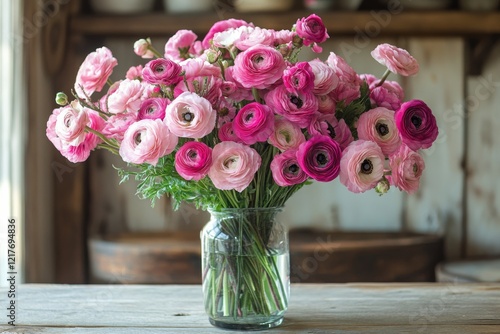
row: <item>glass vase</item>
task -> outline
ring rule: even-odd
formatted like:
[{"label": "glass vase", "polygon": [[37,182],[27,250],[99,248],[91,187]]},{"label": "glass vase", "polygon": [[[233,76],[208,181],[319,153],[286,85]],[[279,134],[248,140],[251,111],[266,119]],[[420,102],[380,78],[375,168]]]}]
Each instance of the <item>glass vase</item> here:
[{"label": "glass vase", "polygon": [[210,211],[211,219],[204,227],[201,234],[202,248],[202,278],[205,310],[212,325],[223,328],[238,330],[255,330],[271,328],[280,325],[288,304],[290,281],[288,233],[285,227],[275,218],[282,208],[246,208],[242,209],[225,209],[218,211]]}]

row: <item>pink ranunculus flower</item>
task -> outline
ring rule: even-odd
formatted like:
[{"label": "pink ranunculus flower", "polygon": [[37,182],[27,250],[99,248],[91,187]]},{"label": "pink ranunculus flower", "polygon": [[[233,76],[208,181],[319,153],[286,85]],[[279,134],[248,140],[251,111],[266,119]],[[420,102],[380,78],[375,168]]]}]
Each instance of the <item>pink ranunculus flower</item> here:
[{"label": "pink ranunculus flower", "polygon": [[208,100],[194,93],[188,92],[184,92],[169,104],[166,109],[165,122],[172,133],[179,137],[192,138],[201,138],[212,132],[215,126],[217,112],[213,110],[212,106]]},{"label": "pink ranunculus flower", "polygon": [[260,167],[262,159],[256,150],[246,145],[229,141],[225,141],[215,145],[212,151],[212,165],[208,174],[215,187],[221,190],[230,190],[234,189],[240,193],[249,186],[253,179],[255,174]]},{"label": "pink ranunculus flower", "polygon": [[339,85],[329,93],[332,98],[337,102],[344,101],[345,104],[348,104],[360,97],[361,80],[353,68],[349,66],[345,60],[341,57],[336,55],[335,53],[331,52],[326,62],[328,66],[332,68],[339,79]]},{"label": "pink ranunculus flower", "polygon": [[373,141],[380,147],[384,155],[389,156],[398,150],[401,143],[401,141],[398,130],[396,126],[394,115],[394,111],[382,107],[378,107],[370,110],[362,114],[359,118],[357,125],[358,138],[364,140]]},{"label": "pink ranunculus flower", "polygon": [[423,159],[418,152],[413,151],[404,144],[400,146],[400,150],[390,157],[389,163],[391,170],[391,175],[389,179],[391,183],[401,190],[411,194],[418,190],[420,178],[425,168],[425,164]]},{"label": "pink ranunculus flower", "polygon": [[145,59],[149,59],[154,58],[154,54],[152,50],[150,50],[150,43],[148,40],[144,39],[138,39],[134,44],[134,50],[135,54]]},{"label": "pink ranunculus flower", "polygon": [[392,45],[388,44],[381,44],[376,47],[371,53],[372,57],[381,64],[387,67],[391,72],[405,76],[409,76],[417,74],[419,70],[419,65],[415,58],[410,55],[405,49],[398,48]]},{"label": "pink ranunculus flower", "polygon": [[115,114],[127,112],[129,113],[138,111],[141,105],[143,92],[144,87],[139,80],[130,80],[126,79],[121,82],[115,92],[109,95],[107,100],[108,110],[109,113]]},{"label": "pink ranunculus flower", "polygon": [[74,87],[77,94],[80,98],[85,99],[96,91],[100,92],[106,83],[113,71],[113,69],[118,63],[108,48],[104,47],[96,49],[96,51],[89,54],[81,65],[77,74]]},{"label": "pink ranunculus flower", "polygon": [[146,64],[142,72],[143,80],[148,83],[153,84],[174,85],[182,80],[181,71],[182,73],[182,67],[178,64],[171,60],[167,59],[163,59],[159,58],[151,61]]},{"label": "pink ranunculus flower", "polygon": [[278,31],[274,31],[274,44],[277,45],[285,45],[293,42],[293,37],[294,39],[295,34],[293,31],[289,30],[280,30]]},{"label": "pink ranunculus flower", "polygon": [[122,142],[119,149],[119,154],[125,162],[137,164],[148,163],[155,166],[160,158],[173,152],[178,142],[178,138],[170,132],[166,125],[159,119],[154,120],[148,119],[144,119],[132,124],[126,131]]},{"label": "pink ranunculus flower", "polygon": [[63,145],[67,145],[76,146],[83,142],[85,138],[85,130],[89,120],[88,113],[90,109],[82,107],[77,101],[73,101],[70,105],[60,108],[60,111],[57,116],[55,126],[55,133],[61,141]]},{"label": "pink ranunculus flower", "polygon": [[302,128],[306,128],[309,124],[314,114],[318,109],[318,102],[315,96],[312,92],[306,93],[300,93],[296,94],[288,92],[284,85],[280,85],[269,92],[265,97],[266,104],[269,105],[274,112],[297,124]]},{"label": "pink ranunculus flower", "polygon": [[220,126],[220,127],[218,131],[218,137],[220,141],[231,141],[241,143],[241,139],[234,133],[233,126],[232,122],[228,122]]},{"label": "pink ranunculus flower", "polygon": [[55,128],[57,122],[57,118],[61,112],[64,108],[67,108],[67,106],[65,107],[57,108],[53,110],[51,115],[49,116],[46,127],[46,134],[47,138],[51,141],[55,148],[59,151],[61,151],[63,144],[61,140],[56,133]]},{"label": "pink ranunculus flower", "polygon": [[141,65],[137,65],[139,66],[134,66],[130,67],[126,74],[126,79],[133,80],[142,80],[142,74],[143,66]]},{"label": "pink ranunculus flower", "polygon": [[222,79],[212,76],[208,77],[195,77],[184,80],[178,83],[174,89],[174,97],[176,98],[180,95],[185,92],[194,92],[208,100],[213,106],[217,105],[221,99],[222,95]]},{"label": "pink ranunculus flower", "polygon": [[[79,144],[75,146],[70,145],[68,146],[64,146],[61,151],[61,154],[65,157],[71,162],[75,163],[82,162],[88,159],[92,150],[93,150],[103,141],[97,135],[91,132],[87,132],[83,141]],[[87,124],[88,127],[98,132],[101,132],[105,125],[104,120],[97,112],[89,109],[88,112],[88,117],[89,121]]]},{"label": "pink ranunculus flower", "polygon": [[288,91],[292,93],[305,92],[310,92],[313,90],[315,82],[315,77],[311,66],[306,62],[299,62],[294,65],[285,69],[282,76],[283,82]]},{"label": "pink ranunculus flower", "polygon": [[233,121],[233,132],[240,138],[242,142],[248,145],[251,145],[257,142],[266,142],[273,131],[274,127],[274,114],[268,106],[256,102],[252,102],[244,106],[236,115]]},{"label": "pink ranunculus flower", "polygon": [[268,141],[272,145],[277,148],[281,151],[296,150],[300,145],[306,141],[305,137],[301,130],[299,126],[291,122],[284,118],[276,117],[274,125],[274,130],[269,137]]},{"label": "pink ranunculus flower", "polygon": [[179,63],[183,69],[184,75],[187,79],[198,77],[209,77],[211,76],[221,78],[221,69],[217,66],[211,64],[205,60],[198,58],[191,58],[183,61]]},{"label": "pink ranunculus flower", "polygon": [[347,187],[349,191],[356,193],[361,193],[373,188],[377,185],[384,175],[384,163],[385,157],[380,148],[375,142],[364,140],[358,140],[353,142],[343,151],[343,155],[340,162],[340,182]]},{"label": "pink ranunculus flower", "polygon": [[372,104],[378,107],[383,107],[395,111],[399,109],[402,103],[404,97],[404,93],[402,88],[397,82],[393,81],[385,81],[380,87],[375,84],[370,85],[370,100]]},{"label": "pink ranunculus flower", "polygon": [[235,90],[227,96],[232,100],[235,102],[239,102],[245,100],[252,100],[253,98],[251,88],[246,88],[241,85],[234,77],[233,72],[234,74],[234,66],[229,66],[225,71],[225,76],[226,82],[235,84]]},{"label": "pink ranunculus flower", "polygon": [[298,36],[304,40],[304,45],[308,46],[314,43],[321,43],[325,41],[329,38],[327,31],[320,17],[315,14],[311,14],[306,18],[298,19],[295,26],[296,32]]},{"label": "pink ranunculus flower", "polygon": [[238,54],[235,59],[234,64],[233,76],[244,88],[252,88],[263,89],[268,88],[275,83],[281,78],[282,74],[286,67],[285,61],[279,51],[270,46],[256,45]]},{"label": "pink ranunculus flower", "polygon": [[375,76],[371,74],[360,74],[359,76],[360,80],[365,81],[368,85],[369,87],[379,82],[379,79]]},{"label": "pink ranunculus flower", "polygon": [[210,29],[203,40],[202,43],[203,48],[208,49],[210,48],[212,39],[216,33],[224,31],[231,28],[237,28],[241,26],[254,26],[254,25],[243,20],[235,19],[227,19],[229,20],[224,20],[216,22]]},{"label": "pink ranunculus flower", "polygon": [[323,114],[334,114],[336,110],[336,103],[334,99],[329,95],[316,95],[316,97],[318,101],[318,112],[319,112]]},{"label": "pink ranunculus flower", "polygon": [[296,150],[289,150],[275,156],[271,162],[270,167],[272,174],[273,178],[277,185],[284,187],[302,183],[306,181],[309,177],[300,167],[297,161]]},{"label": "pink ranunculus flower", "polygon": [[138,113],[133,112],[131,113],[122,113],[116,114],[110,117],[106,120],[104,128],[102,132],[107,138],[114,139],[122,143],[124,135],[126,131],[131,125],[137,121]]},{"label": "pink ranunculus flower", "polygon": [[308,131],[309,135],[313,136],[318,135],[325,135],[329,136],[333,139],[335,136],[335,127],[337,126],[338,122],[334,114],[323,114],[319,113],[315,113],[308,127]]},{"label": "pink ranunculus flower", "polygon": [[158,119],[163,120],[165,116],[165,111],[168,104],[169,100],[165,98],[150,98],[143,101],[139,110],[138,115],[138,120],[147,119]]},{"label": "pink ranunculus flower", "polygon": [[226,99],[222,99],[219,104],[219,105],[217,109],[218,119],[218,127],[221,127],[222,125],[233,121],[236,114],[236,109],[234,105],[232,104],[230,100]]},{"label": "pink ranunculus flower", "polygon": [[325,95],[329,93],[339,85],[339,79],[333,68],[318,59],[316,59],[309,62],[311,68],[314,75],[314,86],[313,93],[317,95]]},{"label": "pink ranunculus flower", "polygon": [[189,30],[181,29],[176,32],[167,42],[164,49],[164,57],[171,60],[178,61],[189,58],[189,54],[195,54],[194,44],[197,39],[197,35],[193,31]]},{"label": "pink ranunculus flower", "polygon": [[334,127],[335,135],[333,138],[340,146],[343,151],[350,143],[354,141],[354,138],[350,129],[348,125],[346,124],[344,119],[340,119],[337,125]]},{"label": "pink ranunculus flower", "polygon": [[177,152],[175,156],[175,170],[185,179],[199,181],[207,175],[212,162],[212,149],[202,142],[191,141],[184,144]]},{"label": "pink ranunculus flower", "polygon": [[437,138],[439,133],[436,120],[430,108],[421,100],[412,100],[402,104],[399,110],[396,112],[395,117],[396,125],[399,131],[402,140],[411,150],[425,149],[431,147],[433,143]]},{"label": "pink ranunculus flower", "polygon": [[300,167],[308,176],[317,181],[324,182],[328,182],[334,179],[339,175],[340,169],[340,161],[342,154],[340,145],[328,136],[319,135],[312,137],[307,141],[300,145],[297,152],[297,160]]},{"label": "pink ranunculus flower", "polygon": [[244,51],[253,46],[258,45],[262,45],[273,46],[274,40],[274,34],[272,30],[267,29],[263,29],[259,27],[250,27],[252,28],[243,30],[239,38],[234,42],[234,46],[235,46],[240,50]]}]

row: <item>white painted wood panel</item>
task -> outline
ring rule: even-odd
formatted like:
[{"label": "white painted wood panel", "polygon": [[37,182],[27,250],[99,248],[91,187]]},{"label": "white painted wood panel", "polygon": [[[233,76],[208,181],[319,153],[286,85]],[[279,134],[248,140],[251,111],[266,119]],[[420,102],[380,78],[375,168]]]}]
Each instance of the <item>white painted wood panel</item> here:
[{"label": "white painted wood panel", "polygon": [[500,255],[500,138],[499,134],[500,122],[500,46],[498,42],[496,47],[490,55],[489,59],[485,65],[482,75],[469,78],[468,91],[466,102],[469,108],[468,129],[467,190],[467,256]]},{"label": "white painted wood panel", "polygon": [[414,231],[445,234],[446,253],[449,258],[457,258],[460,254],[461,244],[463,174],[462,163],[464,148],[463,142],[464,130],[463,116],[464,58],[464,41],[459,38],[413,38],[408,40],[408,48],[410,52],[420,63],[420,73],[416,76],[408,79],[406,85],[407,99],[423,99],[432,110],[436,117],[440,133],[438,138],[431,148],[422,152],[425,160],[426,167],[419,190],[416,194],[407,196],[405,219],[410,229]]}]

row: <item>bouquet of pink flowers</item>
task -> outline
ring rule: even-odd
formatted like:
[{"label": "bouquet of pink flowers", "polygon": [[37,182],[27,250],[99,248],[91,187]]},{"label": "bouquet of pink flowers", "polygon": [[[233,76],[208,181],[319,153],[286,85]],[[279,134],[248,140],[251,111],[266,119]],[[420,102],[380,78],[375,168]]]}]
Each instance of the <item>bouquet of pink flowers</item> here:
[{"label": "bouquet of pink flowers", "polygon": [[[419,69],[417,61],[405,50],[386,44],[379,45],[372,53],[373,58],[387,68],[381,79],[369,74],[359,75],[339,56],[332,52],[326,60],[298,61],[298,54],[303,47],[309,47],[315,52],[321,52],[321,44],[329,37],[321,19],[314,14],[296,21],[290,30],[275,31],[258,27],[241,20],[232,19],[216,22],[202,41],[190,30],[180,30],[167,41],[163,55],[156,50],[149,39],[138,40],[134,46],[135,53],[143,58],[154,59],[145,64],[131,67],[123,80],[112,82],[108,79],[118,62],[105,46],[88,55],[78,71],[73,93],[74,99],[71,103],[65,94],[58,93],[56,100],[61,107],[54,110],[47,124],[47,136],[59,151],[72,162],[83,162],[95,148],[103,148],[117,154],[134,169],[119,171],[124,179],[132,175],[139,181],[138,191],[143,197],[153,199],[167,194],[177,202],[189,201],[204,209],[281,207],[297,190],[310,181],[328,182],[337,179],[352,192],[360,193],[372,189],[384,194],[392,186],[410,193],[416,190],[425,165],[419,151],[430,147],[438,135],[436,121],[429,107],[421,100],[403,101],[404,93],[398,82],[385,80],[391,72],[405,76],[415,75]],[[103,91],[107,84],[107,90],[96,99],[94,93]]]}]

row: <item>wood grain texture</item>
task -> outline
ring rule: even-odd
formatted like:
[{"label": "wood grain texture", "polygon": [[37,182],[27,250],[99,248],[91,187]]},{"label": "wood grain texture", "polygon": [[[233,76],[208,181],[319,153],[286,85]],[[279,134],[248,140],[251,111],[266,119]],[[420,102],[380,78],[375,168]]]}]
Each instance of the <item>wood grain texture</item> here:
[{"label": "wood grain texture", "polygon": [[[292,285],[291,300],[283,325],[274,330],[261,332],[278,333],[454,333],[498,333],[500,328],[500,284],[463,285],[451,284],[400,284]],[[194,333],[220,333],[209,324],[203,309],[201,285],[169,285],[163,286],[125,285],[75,285],[71,286],[57,285],[20,285],[19,290],[17,327],[0,327],[6,333]],[[0,288],[0,294],[4,295],[7,291]]]}]

